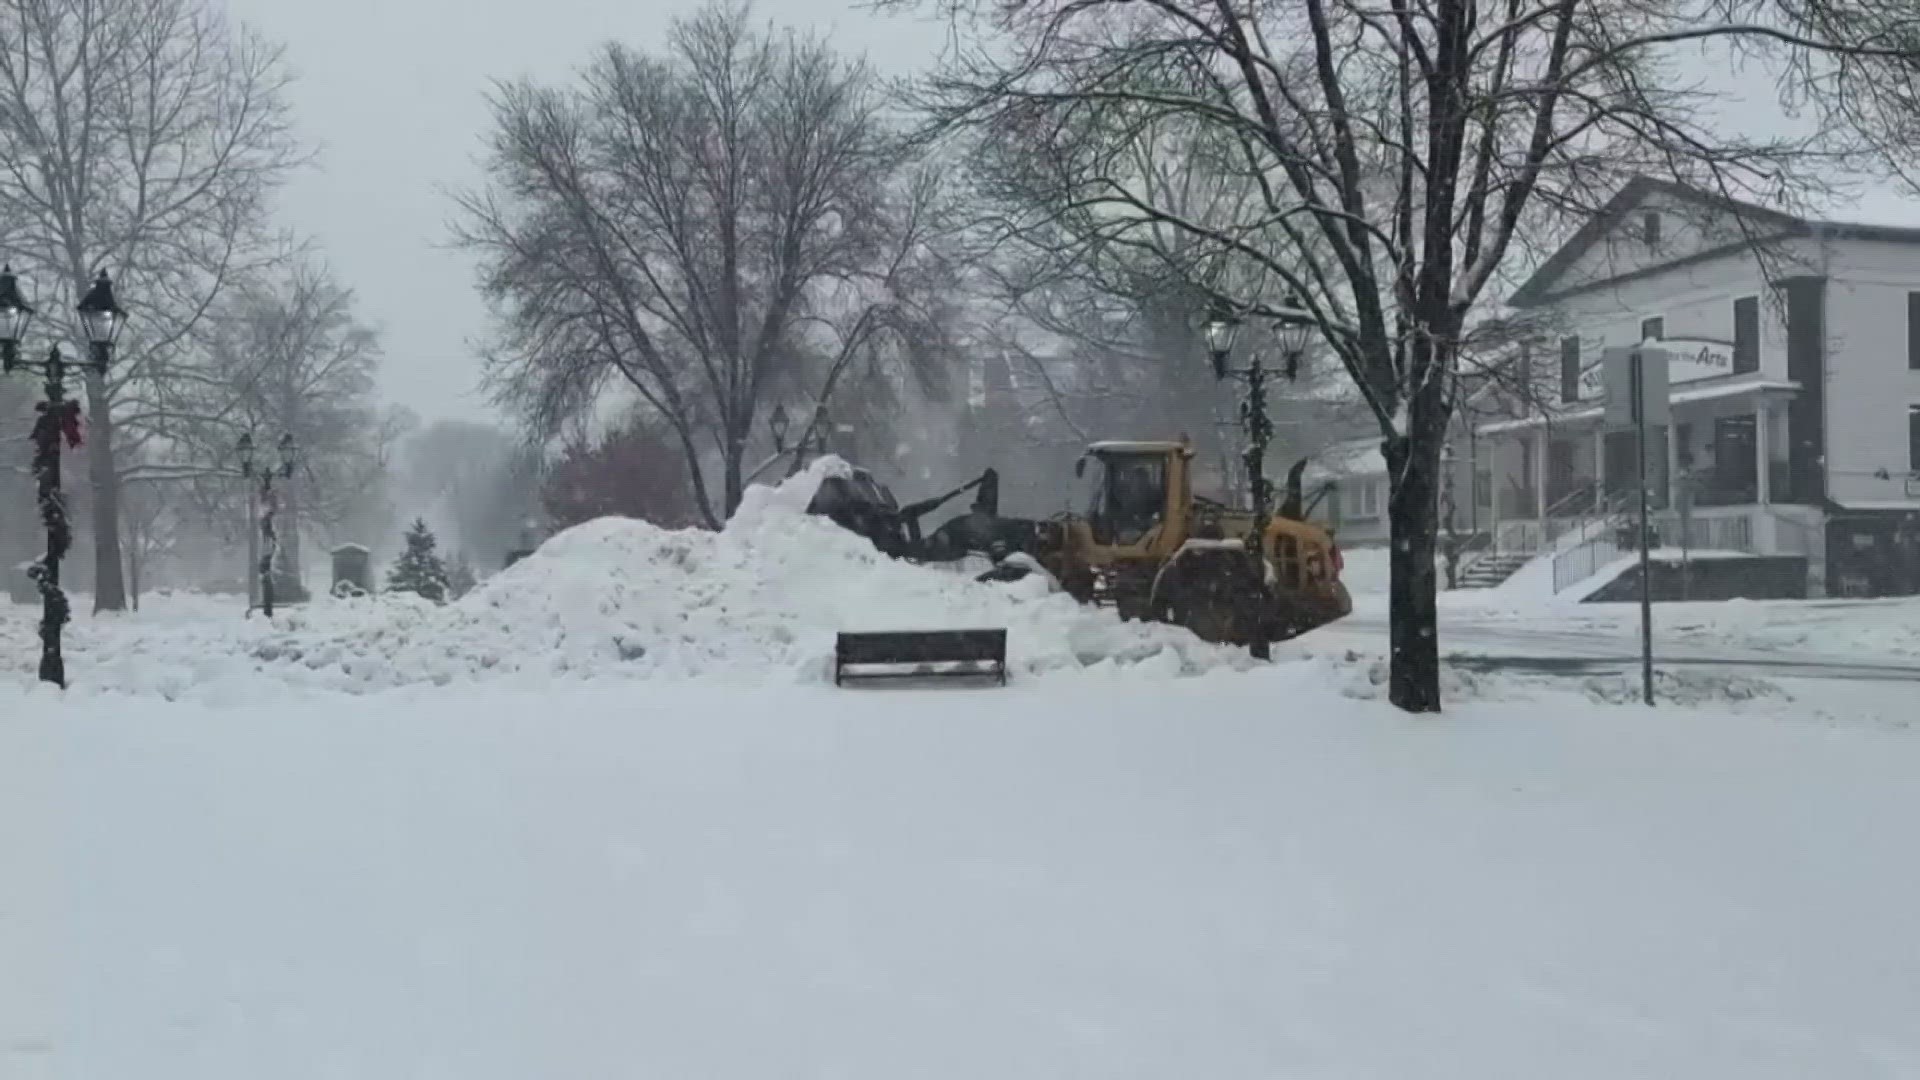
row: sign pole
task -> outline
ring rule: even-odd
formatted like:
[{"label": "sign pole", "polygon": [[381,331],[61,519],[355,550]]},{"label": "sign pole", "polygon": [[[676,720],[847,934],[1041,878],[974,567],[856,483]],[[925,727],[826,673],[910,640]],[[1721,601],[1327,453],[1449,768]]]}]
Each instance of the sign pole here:
[{"label": "sign pole", "polygon": [[1643,700],[1648,707],[1654,706],[1652,654],[1649,531],[1649,500],[1647,466],[1647,386],[1643,351],[1635,348],[1630,356],[1630,392],[1635,423],[1638,479],[1638,512]]},{"label": "sign pole", "polygon": [[1682,563],[1682,600],[1690,600],[1691,571],[1690,554],[1690,527],[1692,519],[1692,479],[1690,471],[1681,476],[1677,485],[1673,488],[1677,505]]}]

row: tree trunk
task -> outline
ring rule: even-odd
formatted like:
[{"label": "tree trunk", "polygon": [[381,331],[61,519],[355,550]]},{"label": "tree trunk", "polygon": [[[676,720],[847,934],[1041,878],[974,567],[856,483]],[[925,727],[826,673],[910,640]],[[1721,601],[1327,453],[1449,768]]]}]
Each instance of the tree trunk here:
[{"label": "tree trunk", "polygon": [[1437,628],[1435,519],[1437,487],[1438,446],[1420,446],[1418,438],[1392,438],[1385,449],[1390,485],[1388,508],[1390,531],[1390,624],[1389,701],[1407,712],[1429,713],[1441,711]]},{"label": "tree trunk", "polygon": [[89,411],[87,436],[90,475],[92,486],[92,527],[95,552],[94,612],[126,610],[126,593],[120,537],[119,482],[112,451],[113,426],[110,401],[102,377],[89,373],[86,377]]},{"label": "tree trunk", "polygon": [[1434,332],[1416,339],[1411,346],[1412,391],[1405,403],[1405,429],[1387,440],[1383,447],[1390,487],[1388,506],[1390,550],[1389,701],[1401,709],[1415,713],[1440,712],[1436,558],[1441,477],[1440,458],[1450,420],[1446,388],[1450,385],[1454,359],[1445,343],[1453,340],[1454,328],[1442,324]]},{"label": "tree trunk", "polygon": [[259,589],[258,566],[261,553],[258,526],[258,508],[255,483],[249,478],[247,482],[247,513],[245,534],[247,538],[247,560],[243,578],[245,582],[249,609],[258,606],[262,599]]},{"label": "tree trunk", "polygon": [[724,454],[724,478],[725,518],[730,519],[738,508],[744,492],[743,468],[744,440],[729,439]]},{"label": "tree trunk", "polygon": [[128,559],[128,575],[129,597],[131,608],[136,613],[139,609],[141,591],[143,548],[137,536],[129,544]]},{"label": "tree trunk", "polygon": [[[689,428],[684,425],[675,424],[676,435],[680,444],[694,499],[703,522],[709,529],[718,530],[724,525],[724,517],[714,513],[704,473],[700,463],[700,454]],[[726,516],[730,516],[732,509],[728,509]]]}]

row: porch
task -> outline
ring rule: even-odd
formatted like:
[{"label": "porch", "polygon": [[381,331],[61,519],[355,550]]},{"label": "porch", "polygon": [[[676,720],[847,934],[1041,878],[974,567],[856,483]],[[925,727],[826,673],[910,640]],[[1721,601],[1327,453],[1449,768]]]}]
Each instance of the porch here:
[{"label": "porch", "polygon": [[[1648,429],[1648,443],[1655,450],[1645,463],[1649,509],[1668,537],[1702,549],[1772,553],[1779,542],[1773,522],[1785,519],[1787,533],[1818,503],[1818,476],[1796,476],[1790,461],[1786,403],[1796,390],[1792,384],[1748,380],[1737,384],[1674,391],[1671,401],[1672,424]],[[1482,425],[1472,435],[1476,500],[1497,552],[1530,555],[1566,545],[1570,536],[1633,510],[1641,478],[1633,431],[1606,431],[1602,410],[1594,407],[1558,416]],[[1775,507],[1806,507],[1800,513],[1775,513]]]}]

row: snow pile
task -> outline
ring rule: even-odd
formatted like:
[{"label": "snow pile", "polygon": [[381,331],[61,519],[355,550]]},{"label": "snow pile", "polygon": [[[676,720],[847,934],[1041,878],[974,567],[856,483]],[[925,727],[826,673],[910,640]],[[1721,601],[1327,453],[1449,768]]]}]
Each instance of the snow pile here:
[{"label": "snow pile", "polygon": [[[1664,705],[1707,706],[1731,703],[1768,702],[1791,704],[1792,698],[1774,683],[1749,677],[1684,669],[1656,668],[1654,675],[1655,700]],[[1642,701],[1643,685],[1639,674],[1597,676],[1584,681],[1585,690],[1596,700],[1612,704],[1628,704]]]},{"label": "snow pile", "polygon": [[847,466],[830,457],[776,488],[753,487],[724,531],[666,530],[638,520],[604,518],[567,530],[457,602],[442,606],[405,596],[320,600],[276,618],[275,628],[219,646],[193,638],[149,640],[141,653],[108,661],[129,669],[95,682],[152,689],[173,697],[242,675],[263,675],[312,690],[363,692],[415,684],[443,685],[482,676],[533,687],[561,679],[714,679],[743,683],[813,681],[827,679],[835,634],[842,630],[1007,627],[1010,667],[1016,676],[1106,665],[1149,676],[1189,674],[1247,663],[1243,651],[1208,645],[1177,627],[1121,622],[1111,611],[1083,607],[1038,576],[1014,583],[977,583],[965,569],[916,566],[887,558],[866,541],[804,510],[823,478]]},{"label": "snow pile", "polygon": [[[1315,661],[1325,667],[1326,681],[1347,697],[1359,700],[1387,701],[1390,665],[1387,659],[1375,657],[1370,660],[1359,653],[1349,650],[1342,659],[1322,658]],[[1515,680],[1478,673],[1444,662],[1440,670],[1442,701],[1448,703],[1484,700],[1516,701],[1531,698]]]}]

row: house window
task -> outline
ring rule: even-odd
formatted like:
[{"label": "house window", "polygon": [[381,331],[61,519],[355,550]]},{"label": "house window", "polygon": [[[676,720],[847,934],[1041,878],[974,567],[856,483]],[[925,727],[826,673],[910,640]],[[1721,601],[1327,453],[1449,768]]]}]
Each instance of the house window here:
[{"label": "house window", "polygon": [[1355,519],[1368,519],[1377,517],[1379,513],[1379,496],[1377,480],[1370,478],[1353,478],[1345,483],[1343,496],[1345,517]]},{"label": "house window", "polygon": [[1492,504],[1493,488],[1491,469],[1477,469],[1474,474],[1473,482],[1474,488],[1474,504],[1480,508],[1490,508]]},{"label": "house window", "polygon": [[1661,215],[1656,212],[1649,212],[1644,215],[1643,226],[1644,237],[1647,245],[1650,249],[1657,249],[1661,242]]},{"label": "house window", "polygon": [[1920,371],[1920,292],[1908,292],[1907,297],[1907,357],[1909,369]]},{"label": "house window", "polygon": [[1734,330],[1733,371],[1737,374],[1757,371],[1759,356],[1759,297],[1744,297],[1734,300]]},{"label": "house window", "polygon": [[1642,320],[1639,341],[1656,340],[1664,340],[1664,317],[1653,317]]},{"label": "house window", "polygon": [[1580,365],[1580,342],[1578,337],[1566,337],[1561,339],[1560,352],[1560,367],[1561,397],[1563,402],[1576,402],[1579,397]]},{"label": "house window", "polygon": [[1920,405],[1909,405],[1909,468],[1911,472],[1920,473]]}]

